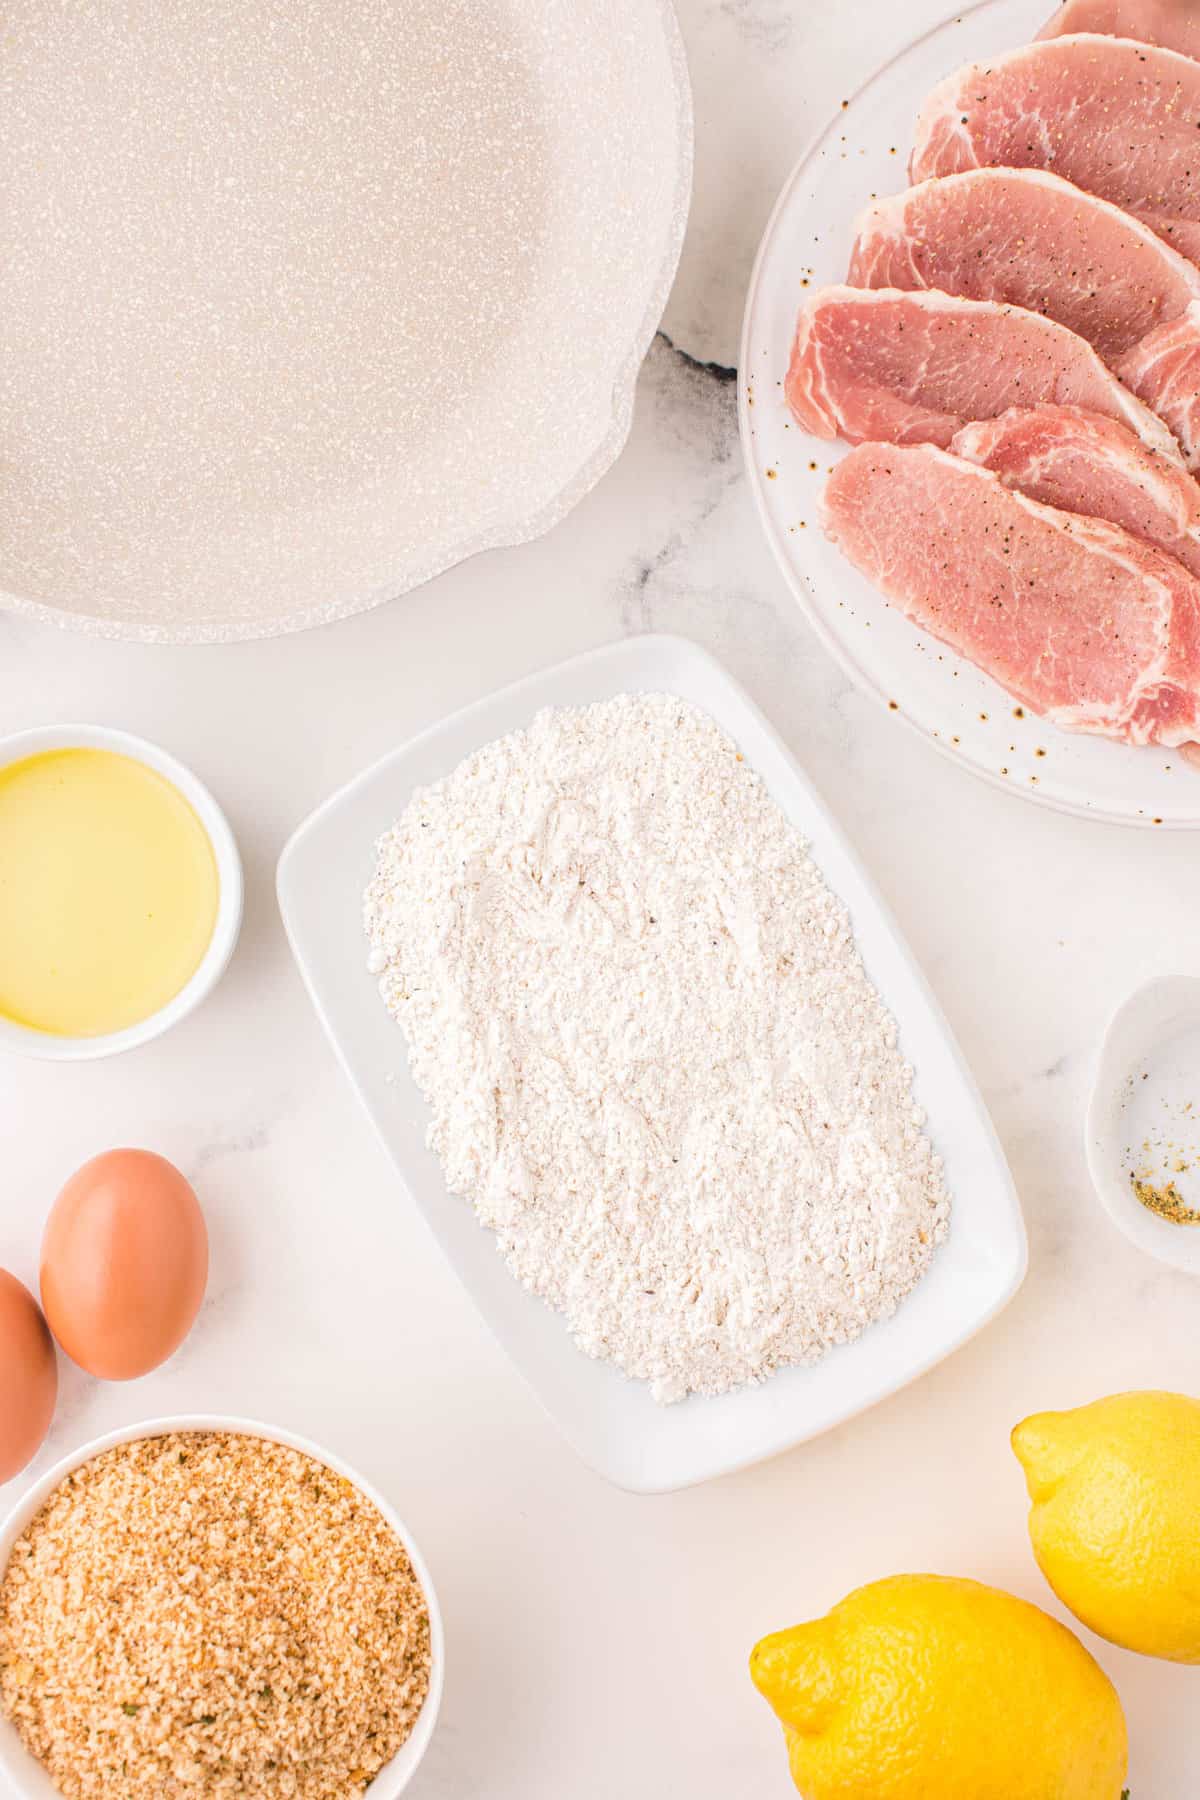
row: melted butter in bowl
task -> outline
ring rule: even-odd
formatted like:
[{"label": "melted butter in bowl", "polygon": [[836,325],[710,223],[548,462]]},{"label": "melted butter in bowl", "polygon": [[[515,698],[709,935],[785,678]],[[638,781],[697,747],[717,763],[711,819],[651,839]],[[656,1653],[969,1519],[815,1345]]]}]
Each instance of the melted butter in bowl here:
[{"label": "melted butter in bowl", "polygon": [[228,962],[240,923],[242,892],[240,865],[230,829],[210,795],[189,772],[149,744],[92,726],[26,733],[0,745],[0,1041],[49,1057],[98,1056],[144,1041],[181,1017],[208,992]]},{"label": "melted butter in bowl", "polygon": [[195,972],[210,942],[217,915],[219,884],[213,848],[193,808],[166,778],[133,757],[109,750],[79,747],[41,752],[0,769],[0,1011],[17,1023],[60,1036],[96,1037],[138,1024],[172,1000]]}]

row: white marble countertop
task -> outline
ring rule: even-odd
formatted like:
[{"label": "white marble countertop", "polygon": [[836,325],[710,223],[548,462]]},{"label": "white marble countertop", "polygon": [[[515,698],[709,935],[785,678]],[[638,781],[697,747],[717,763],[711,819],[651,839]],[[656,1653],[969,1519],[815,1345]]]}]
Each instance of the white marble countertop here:
[{"label": "white marble countertop", "polygon": [[[633,438],[618,466],[560,528],[539,543],[480,559],[376,614],[293,639],[226,648],[173,650],[93,642],[0,616],[0,719],[5,727],[90,717],[157,738],[195,767],[226,805],[246,856],[249,909],[234,966],[211,1002],[161,1042],[112,1062],[74,1066],[0,1060],[0,1262],[33,1284],[42,1219],[61,1182],[87,1156],[118,1143],[147,1144],[176,1160],[200,1190],[213,1238],[211,1289],[195,1333],[169,1366],[137,1384],[102,1387],[64,1364],[60,1413],[35,1470],[108,1427],[164,1411],[229,1410],[289,1424],[344,1455],[392,1497],[426,1551],[439,1585],[449,1636],[446,1708],[413,1800],[759,1800],[791,1792],[779,1731],[746,1679],[745,1656],[758,1634],[823,1610],[854,1584],[906,1569],[964,1574],[1001,1584],[1054,1609],[1026,1543],[1023,1481],[1006,1439],[1025,1412],[1141,1385],[1200,1390],[1194,1282],[1138,1255],[1109,1225],[1089,1187],[1080,1138],[1090,1067],[1106,1017],[1135,986],[1156,973],[1194,970],[1197,848],[1192,837],[1110,828],[1065,818],[979,784],[850,687],[804,626],[761,539],[739,463],[733,382],[692,362],[734,362],[745,279],[768,208],[803,140],[880,59],[945,10],[944,1],[682,0],[699,127],[694,214],[679,283],[643,376]],[[273,900],[273,865],[290,828],[335,786],[412,732],[502,683],[616,635],[674,630],[707,644],[743,681],[811,771],[894,908],[973,1065],[1013,1166],[1030,1225],[1032,1268],[1019,1298],[982,1337],[900,1396],[818,1442],[757,1469],[674,1497],[635,1499],[612,1490],[573,1458],[490,1339],[412,1212],[339,1073],[293,970]],[[1088,1643],[1118,1683],[1131,1721],[1133,1800],[1191,1800],[1200,1763],[1196,1674]]]}]

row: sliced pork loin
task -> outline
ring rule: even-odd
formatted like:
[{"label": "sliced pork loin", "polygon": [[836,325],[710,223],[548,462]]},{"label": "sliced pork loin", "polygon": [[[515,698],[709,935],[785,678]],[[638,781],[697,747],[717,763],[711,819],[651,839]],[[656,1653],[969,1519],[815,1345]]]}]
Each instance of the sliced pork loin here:
[{"label": "sliced pork loin", "polygon": [[1200,184],[1197,146],[1200,141],[1200,61],[1142,43],[1094,34],[1077,34],[1039,41],[987,62],[968,66],[934,89],[919,115],[911,167],[914,182],[982,166],[1044,167],[1135,214],[1192,260],[1200,263]]},{"label": "sliced pork loin", "polygon": [[1039,36],[1047,38],[1076,33],[1096,33],[1141,41],[1200,59],[1200,9],[1194,0],[1064,0]]},{"label": "sliced pork loin", "polygon": [[929,289],[1020,306],[1046,315],[1086,338],[1132,390],[1170,425],[1191,468],[1200,467],[1200,270],[1131,214],[1041,169],[986,168],[929,180],[903,193],[875,202],[860,218],[849,274],[851,284],[872,288]]},{"label": "sliced pork loin", "polygon": [[967,422],[994,417],[1013,406],[1046,403],[1079,406],[1124,422],[1157,453],[1178,461],[1180,452],[1165,425],[1123,386],[1084,340],[1055,322],[1028,310],[928,291],[911,292],[834,286],[813,291],[801,307],[784,392],[796,419],[816,437],[946,445]]},{"label": "sliced pork loin", "polygon": [[1050,407],[1011,410],[993,420],[970,424],[956,435],[950,447],[953,453],[993,471],[1006,484],[1031,498],[1066,511],[1106,520],[1179,560],[1193,575],[1200,576],[1200,485],[1176,465],[1147,450],[1134,435],[1113,420],[1078,408]]},{"label": "sliced pork loin", "polygon": [[1200,270],[1129,213],[1042,169],[989,167],[931,180],[873,203],[859,218],[848,280],[862,287],[924,288],[1015,305],[1046,314],[1087,339],[1107,362],[1115,362],[1161,324],[1180,318],[1200,299]]},{"label": "sliced pork loin", "polygon": [[1170,428],[1183,449],[1189,468],[1200,471],[1200,302],[1176,319],[1164,324],[1138,343],[1115,365],[1115,372]]},{"label": "sliced pork loin", "polygon": [[934,447],[864,444],[834,467],[823,501],[825,531],[844,553],[908,618],[986,671],[1016,698],[1059,726],[1139,744],[1182,745],[1200,736],[1200,584],[1179,563],[1109,523],[1059,512],[1007,487],[994,473]]}]

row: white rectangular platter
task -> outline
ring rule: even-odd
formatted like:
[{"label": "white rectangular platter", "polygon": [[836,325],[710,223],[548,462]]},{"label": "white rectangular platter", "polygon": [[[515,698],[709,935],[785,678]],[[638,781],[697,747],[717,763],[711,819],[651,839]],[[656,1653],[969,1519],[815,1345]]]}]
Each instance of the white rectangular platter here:
[{"label": "white rectangular platter", "polygon": [[[931,991],[858,860],[819,797],[777,734],[721,666],[691,642],[664,636],[634,637],[533,676],[455,715],[383,758],[325,803],[297,831],[280,857],[277,886],[282,915],[298,966],[331,1041],[395,1164],[407,1201],[417,1206],[487,1323],[575,1450],[606,1478],[634,1492],[663,1492],[743,1467],[814,1436],[903,1387],[966,1341],[1004,1307],[1024,1278],[1027,1250],[1020,1208],[1006,1162],[976,1087]],[[368,971],[361,898],[373,871],[375,842],[400,814],[415,790],[441,778],[489,741],[524,726],[545,706],[582,706],[636,691],[672,693],[704,709],[731,736],[807,841],[829,884],[847,906],[867,970],[897,1020],[902,1048],[916,1071],[915,1094],[946,1167],[954,1207],[949,1234],[926,1277],[894,1316],[812,1366],[783,1371],[760,1386],[662,1408],[645,1387],[577,1350],[560,1318],[518,1286],[468,1204],[447,1191],[438,1161],[426,1143],[427,1109],[408,1071],[405,1044]]]}]

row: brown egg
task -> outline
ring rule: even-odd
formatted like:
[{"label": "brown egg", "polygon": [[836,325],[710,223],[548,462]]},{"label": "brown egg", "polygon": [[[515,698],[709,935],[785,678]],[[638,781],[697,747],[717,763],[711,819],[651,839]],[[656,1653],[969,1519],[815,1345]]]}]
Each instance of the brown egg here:
[{"label": "brown egg", "polygon": [[57,1366],[53,1342],[42,1312],[26,1287],[7,1271],[0,1268],[0,1484],[11,1479],[32,1459],[44,1440],[52,1419],[57,1393]]},{"label": "brown egg", "polygon": [[208,1269],[207,1231],[195,1193],[181,1173],[167,1160],[146,1150],[117,1149],[98,1156],[82,1166],[63,1188],[50,1213],[43,1238],[40,1276],[42,1301],[51,1330],[69,1356],[91,1374],[111,1381],[144,1376],[171,1355],[189,1332],[203,1299]]}]

